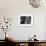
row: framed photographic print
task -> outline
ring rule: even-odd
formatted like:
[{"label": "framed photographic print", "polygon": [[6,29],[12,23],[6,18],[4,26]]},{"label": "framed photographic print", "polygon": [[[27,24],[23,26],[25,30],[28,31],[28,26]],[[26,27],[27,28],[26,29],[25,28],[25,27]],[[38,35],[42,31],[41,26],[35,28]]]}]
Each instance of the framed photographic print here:
[{"label": "framed photographic print", "polygon": [[21,15],[23,14],[19,15],[18,24],[21,26],[33,26],[33,16],[31,15]]}]

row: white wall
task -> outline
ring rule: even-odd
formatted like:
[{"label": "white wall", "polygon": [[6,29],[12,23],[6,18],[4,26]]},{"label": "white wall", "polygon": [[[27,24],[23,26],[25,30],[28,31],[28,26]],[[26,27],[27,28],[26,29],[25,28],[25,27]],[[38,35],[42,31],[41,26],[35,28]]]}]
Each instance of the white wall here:
[{"label": "white wall", "polygon": [[[45,14],[46,10],[45,8],[33,8],[27,3],[29,3],[28,0],[0,0],[0,16],[3,16],[1,17],[5,16],[8,17],[6,16],[11,17],[13,17],[13,20],[12,25],[10,31],[7,31],[14,36],[14,38],[15,36],[17,40],[26,40],[30,37],[31,37],[35,34],[36,34],[38,39],[41,40],[46,40],[45,35],[46,34],[45,31],[46,27],[45,29],[46,25],[45,27],[46,22],[45,24],[45,18],[46,12]],[[21,14],[32,14],[34,17],[34,23],[32,27],[30,26],[25,27],[23,26],[18,26],[18,16]],[[0,35],[3,35],[1,33],[3,32],[1,30]],[[0,40],[1,39],[4,37],[0,36]]]}]

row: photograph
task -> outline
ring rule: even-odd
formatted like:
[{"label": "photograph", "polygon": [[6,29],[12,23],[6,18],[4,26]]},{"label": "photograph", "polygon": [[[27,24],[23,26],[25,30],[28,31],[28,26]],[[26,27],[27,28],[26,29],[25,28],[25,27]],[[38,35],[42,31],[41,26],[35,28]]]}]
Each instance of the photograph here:
[{"label": "photograph", "polygon": [[31,16],[21,16],[20,19],[20,24],[31,24]]},{"label": "photograph", "polygon": [[19,15],[19,20],[18,18],[19,22],[18,22],[20,26],[33,26],[33,16],[31,15]]}]

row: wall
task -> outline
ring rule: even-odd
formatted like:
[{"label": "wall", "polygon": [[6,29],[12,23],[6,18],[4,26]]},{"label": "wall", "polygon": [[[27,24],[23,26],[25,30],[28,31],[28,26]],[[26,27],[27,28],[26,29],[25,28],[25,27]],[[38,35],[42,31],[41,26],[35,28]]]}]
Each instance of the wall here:
[{"label": "wall", "polygon": [[[46,40],[45,35],[46,34],[45,31],[46,27],[45,29],[46,25],[45,27],[45,18],[46,12],[45,14],[46,10],[45,8],[34,8],[30,6],[28,0],[0,0],[0,16],[3,17],[4,16],[9,17],[13,17],[13,20],[12,25],[10,31],[8,31],[14,38],[15,36],[17,40],[26,40],[30,38],[28,37],[32,37],[35,33],[36,34],[38,39],[41,40]],[[26,27],[22,26],[18,26],[18,16],[21,14],[30,14],[34,16],[34,23],[32,27],[30,26],[24,26]],[[1,34],[2,36],[2,32],[4,34],[1,30],[0,32],[0,36]],[[1,36],[0,37],[1,40],[2,38],[5,39]]]}]

